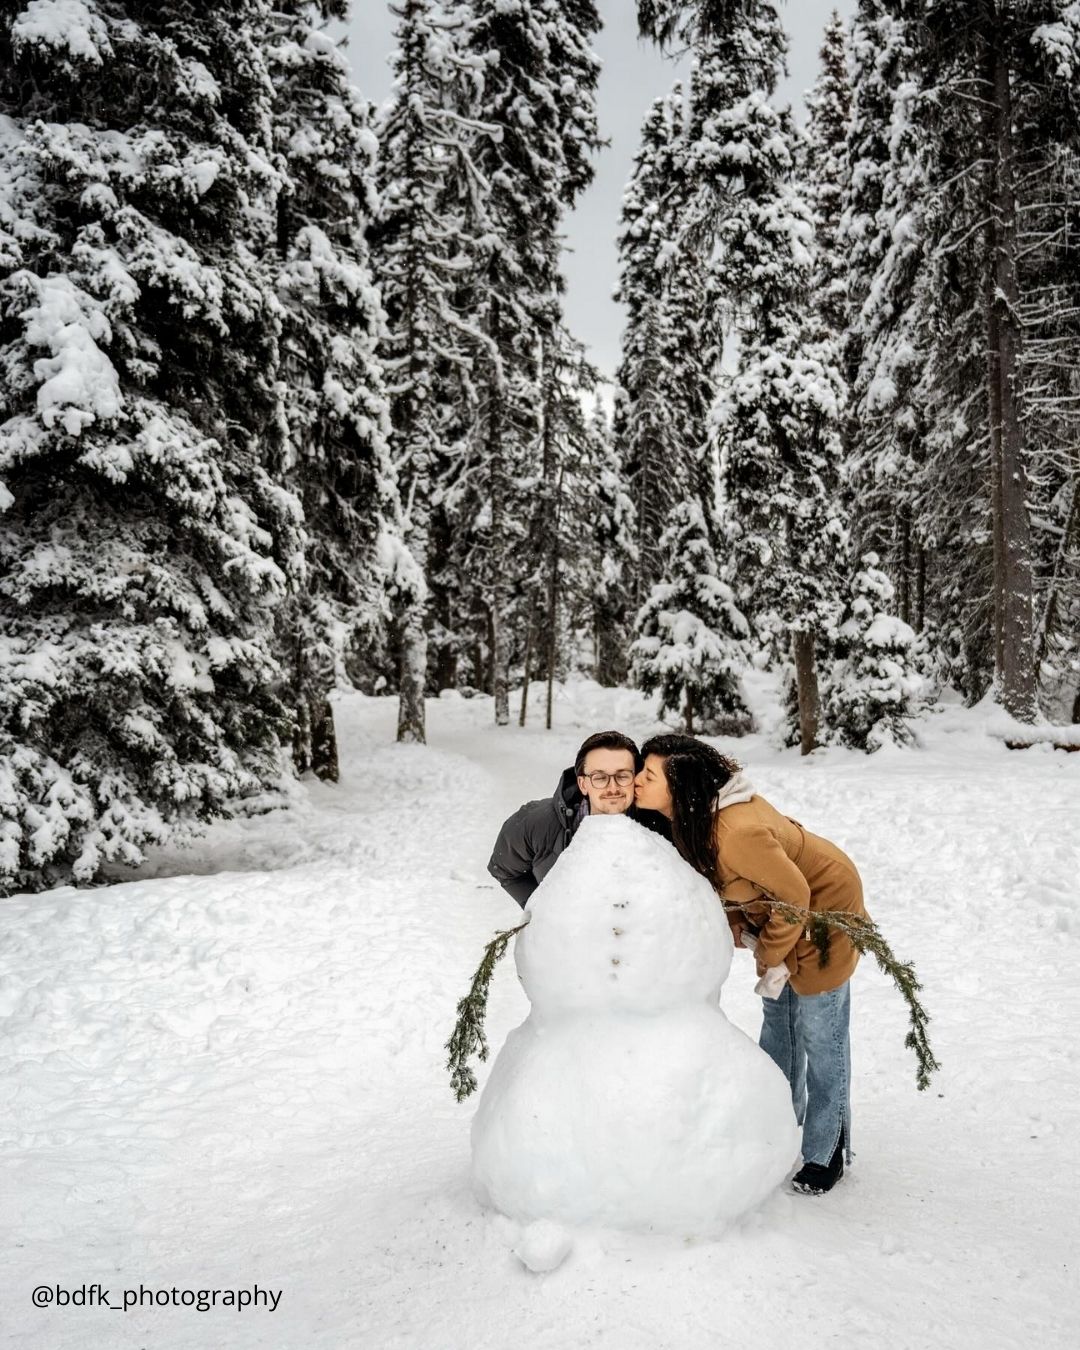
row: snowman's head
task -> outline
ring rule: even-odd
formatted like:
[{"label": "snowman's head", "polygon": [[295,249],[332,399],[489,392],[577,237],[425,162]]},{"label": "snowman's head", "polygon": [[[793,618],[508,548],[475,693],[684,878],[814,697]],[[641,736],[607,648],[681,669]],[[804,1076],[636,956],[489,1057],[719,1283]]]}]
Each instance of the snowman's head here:
[{"label": "snowman's head", "polygon": [[683,860],[670,843],[625,816],[590,816],[582,822],[572,842],[529,900],[530,923],[517,940],[516,959],[522,982],[537,1014],[556,1015],[563,1011],[619,1011],[649,1013],[715,999],[731,965],[733,944],[720,900],[709,883]]}]

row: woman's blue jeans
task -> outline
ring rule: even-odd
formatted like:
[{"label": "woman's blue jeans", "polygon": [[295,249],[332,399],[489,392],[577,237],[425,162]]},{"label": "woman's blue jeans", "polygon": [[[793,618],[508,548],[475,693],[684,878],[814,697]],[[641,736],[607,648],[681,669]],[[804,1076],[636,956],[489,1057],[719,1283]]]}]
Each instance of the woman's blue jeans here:
[{"label": "woman's blue jeans", "polygon": [[847,1162],[851,1161],[850,1084],[850,984],[846,982],[838,988],[818,995],[798,995],[786,984],[778,999],[762,998],[764,1014],[759,1043],[785,1075],[791,1087],[793,1105],[797,1121],[803,1128],[802,1153],[804,1162],[827,1166],[833,1156],[843,1127]]}]

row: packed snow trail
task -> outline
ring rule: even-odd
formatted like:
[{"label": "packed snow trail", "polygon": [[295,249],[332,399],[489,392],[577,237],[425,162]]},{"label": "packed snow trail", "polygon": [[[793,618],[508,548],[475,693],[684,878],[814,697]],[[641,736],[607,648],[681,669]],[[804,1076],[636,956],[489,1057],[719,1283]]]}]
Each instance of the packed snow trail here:
[{"label": "packed snow trail", "polygon": [[[394,701],[356,697],[341,702],[343,783],[301,788],[291,809],[215,828],[194,852],[158,855],[138,880],[95,891],[64,890],[6,901],[0,969],[0,1067],[7,1110],[0,1119],[0,1210],[6,1267],[0,1325],[16,1347],[370,1347],[379,1350],[545,1349],[609,1344],[623,1350],[804,1347],[1066,1347],[1080,1342],[1075,1260],[1080,1232],[1073,1192],[1080,1105],[1080,985],[1072,971],[1080,921],[1080,756],[1041,750],[1015,754],[985,736],[976,714],[952,708],[923,727],[924,750],[865,756],[831,751],[803,760],[754,736],[735,747],[762,793],[854,856],[865,878],[869,907],[899,955],[917,962],[942,1070],[927,1093],[916,1093],[902,1000],[868,960],[861,963],[853,991],[854,1165],[834,1194],[818,1199],[779,1193],[717,1243],[587,1233],[553,1275],[529,1275],[512,1254],[520,1230],[478,1207],[467,1186],[472,1099],[459,1107],[448,1088],[443,1045],[485,940],[520,914],[483,870],[498,823],[526,797],[547,795],[584,734],[614,725],[642,737],[655,726],[639,696],[580,683],[560,691],[555,731],[490,727],[491,701],[447,698],[429,703],[430,747],[393,746]],[[33,1307],[33,1289],[97,1284],[110,1290],[280,1290],[278,1308]],[[493,1049],[528,1011],[508,958],[496,975],[488,1024]],[[749,958],[738,956],[722,995],[727,1016],[754,1035],[760,1016]]]}]

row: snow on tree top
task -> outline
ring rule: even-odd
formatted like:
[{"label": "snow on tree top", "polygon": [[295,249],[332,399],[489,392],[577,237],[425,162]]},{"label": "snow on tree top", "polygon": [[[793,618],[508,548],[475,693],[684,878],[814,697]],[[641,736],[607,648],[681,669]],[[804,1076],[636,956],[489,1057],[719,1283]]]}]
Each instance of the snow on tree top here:
[{"label": "snow on tree top", "polygon": [[22,44],[39,44],[66,52],[72,57],[100,65],[104,57],[113,54],[105,22],[81,0],[30,0],[25,9],[12,24],[12,39],[17,54]]}]

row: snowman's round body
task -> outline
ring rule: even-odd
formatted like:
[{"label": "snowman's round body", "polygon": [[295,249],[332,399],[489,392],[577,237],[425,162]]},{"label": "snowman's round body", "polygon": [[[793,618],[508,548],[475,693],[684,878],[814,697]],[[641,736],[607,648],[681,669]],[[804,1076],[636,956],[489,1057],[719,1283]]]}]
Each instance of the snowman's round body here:
[{"label": "snowman's round body", "polygon": [[772,1061],[724,1016],[717,1001],[732,960],[732,938],[716,893],[665,841],[626,817],[589,817],[529,903],[530,923],[515,941],[518,972],[532,1005],[529,1018],[506,1039],[484,1091],[472,1126],[473,1182],[481,1201],[523,1223],[544,1220],[706,1236],[754,1206],[782,1181],[799,1152],[789,1086]]}]

